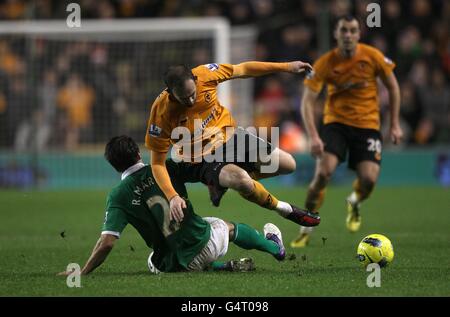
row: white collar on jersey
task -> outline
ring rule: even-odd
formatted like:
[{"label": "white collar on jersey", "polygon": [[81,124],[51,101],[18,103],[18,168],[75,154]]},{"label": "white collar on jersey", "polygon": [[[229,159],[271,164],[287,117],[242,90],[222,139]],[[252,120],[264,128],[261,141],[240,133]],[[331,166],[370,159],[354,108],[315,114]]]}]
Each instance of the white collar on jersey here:
[{"label": "white collar on jersey", "polygon": [[137,171],[147,165],[140,161],[134,165],[130,167],[122,173],[121,178],[121,180],[123,180],[128,176]]}]

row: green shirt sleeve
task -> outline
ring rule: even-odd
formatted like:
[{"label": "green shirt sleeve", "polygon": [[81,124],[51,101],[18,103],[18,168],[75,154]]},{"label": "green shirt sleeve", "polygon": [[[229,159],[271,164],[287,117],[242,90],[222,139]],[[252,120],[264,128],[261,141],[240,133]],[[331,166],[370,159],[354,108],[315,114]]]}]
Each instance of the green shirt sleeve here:
[{"label": "green shirt sleeve", "polygon": [[120,239],[120,235],[128,223],[127,217],[125,212],[118,205],[114,204],[112,197],[108,197],[106,212],[105,219],[104,223],[102,227],[102,234],[111,234]]}]

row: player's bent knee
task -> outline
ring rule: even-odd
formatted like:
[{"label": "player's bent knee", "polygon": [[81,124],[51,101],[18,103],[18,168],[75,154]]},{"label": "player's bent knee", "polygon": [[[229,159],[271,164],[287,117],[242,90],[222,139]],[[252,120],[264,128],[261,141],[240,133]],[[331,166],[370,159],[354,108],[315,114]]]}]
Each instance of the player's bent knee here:
[{"label": "player's bent knee", "polygon": [[219,176],[220,183],[222,186],[231,188],[238,191],[238,192],[242,192],[246,193],[252,191],[254,186],[253,184],[253,180],[246,171],[239,167],[235,165],[230,164],[223,168]]},{"label": "player's bent knee", "polygon": [[296,162],[292,155],[288,154],[290,155],[287,155],[283,162],[284,163],[280,166],[280,170],[282,174],[288,174],[294,172],[296,169]]},{"label": "player's bent knee", "polygon": [[249,175],[245,172],[244,171],[245,175],[241,174],[240,178],[236,179],[235,186],[234,190],[235,189],[240,192],[244,193],[248,193],[253,191],[254,188],[253,179],[251,179]]},{"label": "player's bent knee", "polygon": [[296,162],[293,156],[290,154],[283,151],[280,151],[279,155],[280,161],[279,167],[278,174],[288,174],[294,172],[296,169]]}]

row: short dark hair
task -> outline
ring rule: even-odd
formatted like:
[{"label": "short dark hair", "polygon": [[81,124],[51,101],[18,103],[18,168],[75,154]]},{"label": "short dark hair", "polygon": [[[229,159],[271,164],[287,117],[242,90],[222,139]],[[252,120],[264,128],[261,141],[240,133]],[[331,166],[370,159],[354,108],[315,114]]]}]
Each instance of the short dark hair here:
[{"label": "short dark hair", "polygon": [[193,74],[190,68],[185,65],[176,65],[174,66],[170,66],[164,75],[164,81],[168,89],[169,93],[172,93],[174,89],[179,89],[184,87],[185,81],[190,79],[194,80],[197,78]]},{"label": "short dark hair", "polygon": [[361,24],[359,19],[355,16],[350,14],[345,14],[347,15],[340,16],[335,20],[334,29],[336,30],[338,27],[339,22],[342,20],[349,22],[356,20],[358,22],[358,26],[362,25]]},{"label": "short dark hair", "polygon": [[119,172],[123,172],[131,166],[135,164],[139,161],[140,155],[139,147],[136,143],[132,138],[125,135],[115,136],[106,144],[104,156],[107,161]]}]

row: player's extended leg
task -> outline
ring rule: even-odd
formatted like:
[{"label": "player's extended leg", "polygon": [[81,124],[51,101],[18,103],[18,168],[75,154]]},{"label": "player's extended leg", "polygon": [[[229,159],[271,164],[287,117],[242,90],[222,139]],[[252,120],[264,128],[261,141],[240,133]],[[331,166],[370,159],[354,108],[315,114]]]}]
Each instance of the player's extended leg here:
[{"label": "player's extended leg", "polygon": [[379,175],[380,167],[377,163],[370,161],[362,161],[356,166],[357,178],[353,184],[353,191],[347,199],[348,214],[347,216],[346,223],[347,227],[350,232],[354,232],[358,231],[361,225],[361,219],[360,210],[361,202],[369,197],[374,188]]},{"label": "player's extended leg", "polygon": [[[226,222],[229,229],[229,241],[246,250],[253,250],[253,249],[268,253],[275,257],[279,261],[284,260],[286,255],[285,248],[282,241],[282,236],[280,231],[274,224],[266,224],[264,227],[264,235],[255,229],[243,223],[232,223]],[[212,263],[212,268],[215,270],[240,271],[249,271],[254,269],[254,262],[249,258],[245,258],[240,260],[233,260],[225,262],[216,261]]]},{"label": "player's extended leg", "polygon": [[[274,147],[268,142],[254,134],[250,133],[242,128],[237,128],[232,142],[227,142],[222,149],[228,163],[216,163],[213,167],[206,170],[211,173],[202,173],[206,179],[205,183],[208,187],[210,198],[214,206],[219,206],[220,202],[228,187],[224,185],[230,183],[223,174],[227,173],[232,176],[237,175],[241,172],[245,171],[254,180],[292,173],[296,168],[296,163],[292,155],[278,148]],[[237,172],[225,170],[230,167],[225,168],[230,162],[236,162],[236,165],[241,169]],[[230,187],[239,191],[235,183],[232,179]],[[251,181],[247,176],[247,182],[250,187]],[[226,171],[222,174],[222,168]],[[246,180],[242,179],[243,183]]]},{"label": "player's extended leg", "polygon": [[[339,163],[337,156],[328,152],[324,152],[322,158],[316,160],[316,167],[314,177],[309,186],[307,194],[305,206],[307,210],[309,210],[317,212],[324,200],[326,187],[330,181],[331,177]],[[291,247],[296,248],[304,247],[308,244],[313,228],[301,226],[299,234],[297,238],[291,242]]]},{"label": "player's extended leg", "polygon": [[221,169],[219,176],[219,185],[225,188],[231,188],[239,192],[242,197],[267,209],[274,210],[283,217],[301,225],[308,226],[317,226],[320,222],[320,217],[316,214],[301,209],[286,202],[280,201],[277,198],[267,191],[263,185],[257,181],[253,180],[245,170],[234,164],[228,164]]}]

